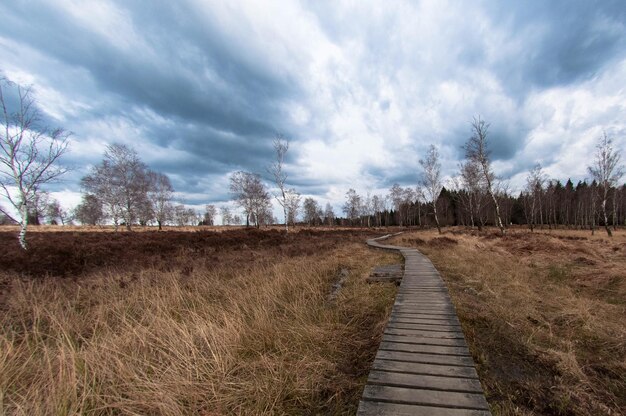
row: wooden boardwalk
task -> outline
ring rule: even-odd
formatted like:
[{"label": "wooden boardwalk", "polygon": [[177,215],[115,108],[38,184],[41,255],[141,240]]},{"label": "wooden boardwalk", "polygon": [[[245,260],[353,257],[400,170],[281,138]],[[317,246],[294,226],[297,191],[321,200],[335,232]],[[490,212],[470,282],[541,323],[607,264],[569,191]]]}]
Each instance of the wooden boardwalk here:
[{"label": "wooden boardwalk", "polygon": [[447,289],[438,272],[428,258],[415,249],[380,244],[379,240],[390,237],[386,236],[366,242],[373,247],[399,251],[405,258],[404,273],[395,302],[358,408],[358,415],[419,415],[444,416],[491,415],[459,322]]}]

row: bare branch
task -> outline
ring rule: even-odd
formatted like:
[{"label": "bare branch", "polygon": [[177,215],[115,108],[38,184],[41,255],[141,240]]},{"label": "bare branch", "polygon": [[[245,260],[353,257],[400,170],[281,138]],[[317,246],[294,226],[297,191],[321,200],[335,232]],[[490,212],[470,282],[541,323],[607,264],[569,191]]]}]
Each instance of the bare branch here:
[{"label": "bare branch", "polygon": [[[26,249],[26,234],[28,222],[28,205],[37,198],[38,193],[44,185],[52,182],[68,170],[57,165],[59,160],[68,150],[70,134],[61,129],[50,129],[45,126],[39,126],[40,116],[30,87],[17,86],[18,106],[16,112],[11,112],[5,99],[4,88],[13,88],[15,84],[8,82],[4,79],[0,79],[0,103],[2,107],[3,121],[3,134],[0,138],[0,187],[1,195],[10,202],[13,207],[19,213],[21,229],[19,239],[21,246]],[[11,195],[10,189],[15,189],[16,197]]]}]

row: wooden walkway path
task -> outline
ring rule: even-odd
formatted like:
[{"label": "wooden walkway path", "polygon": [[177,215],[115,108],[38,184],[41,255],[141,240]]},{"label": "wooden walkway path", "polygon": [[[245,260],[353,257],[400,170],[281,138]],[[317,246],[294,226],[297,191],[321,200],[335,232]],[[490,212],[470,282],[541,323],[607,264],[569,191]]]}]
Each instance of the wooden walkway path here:
[{"label": "wooden walkway path", "polygon": [[358,415],[415,415],[445,416],[491,415],[459,322],[447,289],[438,272],[428,258],[415,249],[380,244],[378,240],[390,237],[386,236],[366,242],[373,247],[399,251],[405,258],[404,273],[395,302],[358,408]]}]

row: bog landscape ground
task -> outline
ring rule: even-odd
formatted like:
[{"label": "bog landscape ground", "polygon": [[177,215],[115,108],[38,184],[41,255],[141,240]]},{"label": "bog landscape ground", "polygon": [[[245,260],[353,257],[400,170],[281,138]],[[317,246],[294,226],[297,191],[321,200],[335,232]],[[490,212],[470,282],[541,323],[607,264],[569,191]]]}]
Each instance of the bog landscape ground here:
[{"label": "bog landscape ground", "polygon": [[[13,228],[0,229],[0,407],[5,414],[36,415],[59,414],[207,414],[354,414],[394,298],[394,284],[365,282],[373,266],[401,262],[399,255],[367,248],[364,241],[399,229],[297,229],[288,233],[275,229],[185,230],[118,232],[102,229],[43,227],[29,234],[30,251],[20,251]],[[626,412],[626,231],[618,230],[613,238],[587,231],[511,229],[504,238],[491,228],[480,232],[463,228],[448,228],[440,235],[434,230],[406,229],[390,242],[417,248],[433,261],[449,288],[490,405],[495,415],[618,415]]]}]

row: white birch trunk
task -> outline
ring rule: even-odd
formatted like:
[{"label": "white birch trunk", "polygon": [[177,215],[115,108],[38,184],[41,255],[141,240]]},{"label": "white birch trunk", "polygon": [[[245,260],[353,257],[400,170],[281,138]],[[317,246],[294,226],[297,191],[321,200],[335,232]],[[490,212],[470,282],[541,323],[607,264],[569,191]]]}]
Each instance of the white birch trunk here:
[{"label": "white birch trunk", "polygon": [[21,220],[20,226],[21,226],[19,235],[18,239],[21,247],[25,250],[27,250],[26,236],[28,221],[28,213],[27,204],[23,203],[20,210]]}]

